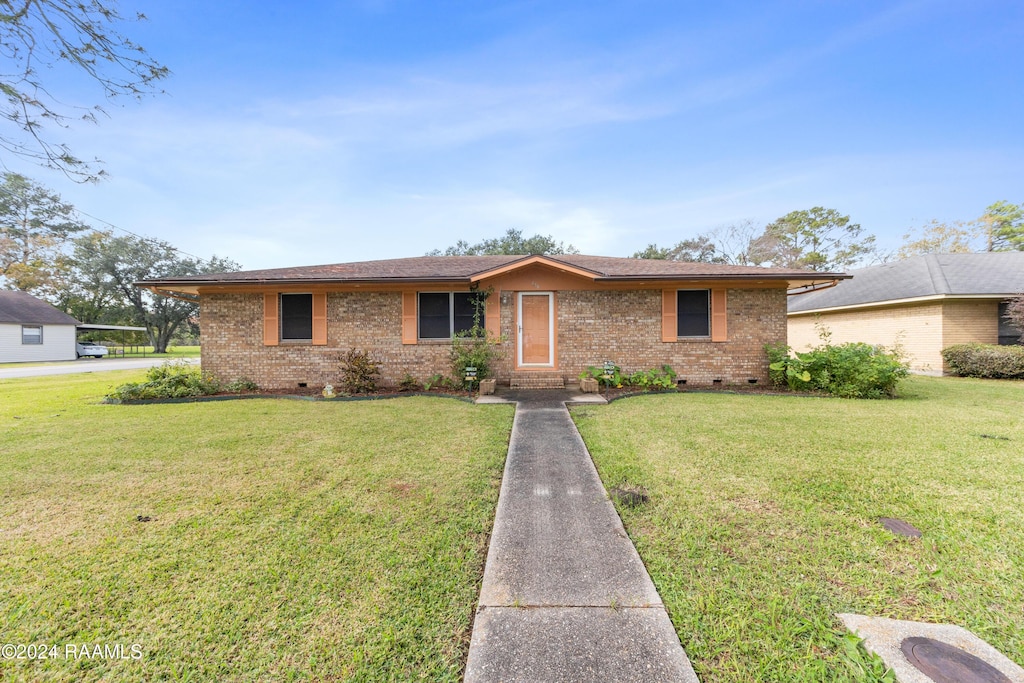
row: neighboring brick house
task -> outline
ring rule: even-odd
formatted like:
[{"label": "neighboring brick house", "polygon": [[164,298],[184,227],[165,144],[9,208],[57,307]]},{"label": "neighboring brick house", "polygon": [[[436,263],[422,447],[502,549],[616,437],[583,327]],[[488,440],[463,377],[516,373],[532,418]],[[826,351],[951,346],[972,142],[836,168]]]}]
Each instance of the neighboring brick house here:
[{"label": "neighboring brick house", "polygon": [[382,381],[393,385],[408,373],[420,381],[436,373],[448,374],[452,334],[472,325],[472,291],[490,292],[484,307],[484,327],[501,341],[503,355],[493,374],[501,381],[525,386],[554,385],[573,380],[588,366],[612,360],[629,372],[668,364],[688,383],[768,381],[764,344],[786,342],[786,289],[834,282],[846,275],[804,271],[576,255],[542,256],[498,256],[424,257],[170,278],[137,283],[156,292],[200,300],[202,368],[224,379],[249,378],[265,388],[317,386],[338,380],[338,353],[353,348],[365,350],[382,365]]},{"label": "neighboring brick house", "polygon": [[1024,291],[1024,251],[964,254],[931,254],[853,271],[851,280],[839,283],[836,287],[791,299],[788,312],[790,345],[799,352],[821,343],[815,326],[821,322],[831,333],[833,343],[852,342],[901,346],[916,373],[941,374],[946,371],[941,354],[942,349],[957,343],[1013,344],[1019,342],[1021,331],[1012,329],[1004,317],[1007,300]]}]

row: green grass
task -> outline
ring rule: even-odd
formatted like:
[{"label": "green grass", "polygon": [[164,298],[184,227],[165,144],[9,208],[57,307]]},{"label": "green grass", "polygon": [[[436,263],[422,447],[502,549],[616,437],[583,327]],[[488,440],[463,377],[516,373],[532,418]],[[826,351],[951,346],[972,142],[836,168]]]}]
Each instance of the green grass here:
[{"label": "green grass", "polygon": [[[573,411],[606,486],[626,484],[647,488],[652,501],[642,508],[619,508],[627,529],[654,580],[701,681],[822,681],[873,680],[872,663],[843,645],[844,628],[833,613],[850,612],[890,618],[957,624],[970,630],[1022,665],[1024,658],[1024,383],[911,377],[900,400],[872,401],[712,393],[646,396]],[[921,540],[895,536],[878,525],[878,517],[898,517],[924,531]]]},{"label": "green grass", "polygon": [[189,404],[117,406],[98,403],[111,386],[141,377],[140,371],[0,381],[0,642],[142,646],[142,660],[0,661],[0,679],[37,681],[248,680],[458,681],[463,668],[511,424],[512,408],[419,397],[385,401],[328,403],[266,399]]}]

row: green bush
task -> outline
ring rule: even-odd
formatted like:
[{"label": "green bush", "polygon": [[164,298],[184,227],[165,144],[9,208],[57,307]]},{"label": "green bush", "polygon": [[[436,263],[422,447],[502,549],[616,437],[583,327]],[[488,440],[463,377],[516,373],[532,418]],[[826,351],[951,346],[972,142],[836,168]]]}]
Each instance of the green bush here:
[{"label": "green bush", "polygon": [[1007,379],[1024,379],[1024,346],[1016,345],[1010,346],[990,345],[973,343],[953,345],[942,350],[943,359],[957,375],[969,377]]},{"label": "green bush", "polygon": [[194,397],[214,394],[221,390],[221,384],[213,377],[204,373],[197,367],[180,360],[166,362],[159,366],[151,367],[147,372],[145,382],[121,384],[107,397],[121,400],[127,400]]},{"label": "green bush", "polygon": [[450,358],[453,377],[458,386],[465,386],[466,368],[471,367],[476,367],[476,382],[490,377],[493,365],[501,356],[501,350],[498,345],[499,341],[475,323],[471,329],[457,334],[453,337]]},{"label": "green bush", "polygon": [[410,374],[406,373],[400,381],[398,387],[399,392],[412,392],[419,391],[422,387],[421,383]]},{"label": "green bush", "polygon": [[636,371],[626,376],[618,365],[614,366],[606,378],[604,367],[588,366],[586,370],[579,374],[579,379],[591,378],[596,379],[599,383],[608,387],[620,388],[625,387],[635,387],[643,390],[660,389],[675,389],[677,375],[669,364],[665,364],[658,368],[642,371]]},{"label": "green bush", "polygon": [[794,390],[809,391],[820,391],[843,398],[874,398],[895,397],[898,383],[909,375],[909,367],[898,351],[863,343],[848,343],[833,345],[827,343],[804,353],[792,353],[788,346],[776,345],[765,346],[770,361],[769,372],[772,383],[778,385],[785,384]]},{"label": "green bush", "polygon": [[240,393],[255,392],[259,390],[259,386],[254,381],[244,378],[240,378],[223,385],[222,390],[228,393]]},{"label": "green bush", "polygon": [[596,379],[602,385],[606,387],[622,388],[627,380],[626,376],[624,376],[619,366],[614,365],[606,378],[604,367],[589,366],[579,375],[579,379],[590,378]]},{"label": "green bush", "polygon": [[626,384],[645,390],[656,389],[664,390],[677,388],[675,382],[677,375],[669,364],[665,364],[660,367],[644,371],[638,371],[631,374],[626,380]]},{"label": "green bush", "polygon": [[370,358],[367,352],[353,348],[339,357],[342,376],[340,384],[347,393],[367,393],[375,390],[380,376],[380,365]]}]

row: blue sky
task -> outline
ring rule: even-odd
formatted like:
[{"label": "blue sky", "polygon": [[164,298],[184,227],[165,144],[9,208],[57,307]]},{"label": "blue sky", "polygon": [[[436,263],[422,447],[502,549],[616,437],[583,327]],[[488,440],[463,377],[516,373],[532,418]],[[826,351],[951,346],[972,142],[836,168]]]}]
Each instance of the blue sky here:
[{"label": "blue sky", "polygon": [[[780,2],[437,2],[387,1],[273,3],[196,0],[122,0],[123,11],[142,10],[150,20],[125,30],[172,71],[164,95],[108,107],[111,117],[59,132],[80,156],[100,156],[111,178],[98,185],[76,186],[61,175],[12,162],[7,165],[47,184],[87,213],[139,234],[166,239],[190,254],[228,256],[249,269],[419,255],[458,241],[497,236],[508,228],[553,235],[586,253],[626,256],[653,241],[666,246],[709,229],[748,219],[764,224],[788,212],[818,205],[838,209],[893,249],[907,230],[931,220],[973,219],[995,200],[1024,201],[1024,56],[1024,3],[986,0],[889,2],[812,0]],[[83,104],[96,101],[96,91],[78,82],[60,93]]]}]

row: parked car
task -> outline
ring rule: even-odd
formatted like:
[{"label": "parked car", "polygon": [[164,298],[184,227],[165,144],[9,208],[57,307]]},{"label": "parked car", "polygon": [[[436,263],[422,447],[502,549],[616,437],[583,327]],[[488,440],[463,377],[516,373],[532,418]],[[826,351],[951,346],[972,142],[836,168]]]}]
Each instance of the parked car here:
[{"label": "parked car", "polygon": [[87,357],[102,358],[108,354],[108,348],[102,345],[89,342],[82,343],[76,343],[76,349],[77,357]]}]

